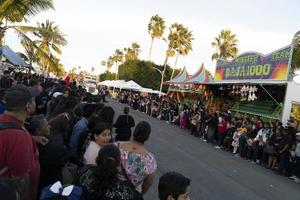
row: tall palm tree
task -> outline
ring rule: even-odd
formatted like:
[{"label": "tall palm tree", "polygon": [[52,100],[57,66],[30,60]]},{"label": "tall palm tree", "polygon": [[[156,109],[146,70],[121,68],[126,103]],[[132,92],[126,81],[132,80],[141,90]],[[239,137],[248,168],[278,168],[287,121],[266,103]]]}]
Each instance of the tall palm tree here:
[{"label": "tall palm tree", "polygon": [[176,53],[176,57],[172,72],[171,79],[173,78],[174,72],[176,68],[178,60],[179,55],[184,56],[188,55],[188,54],[192,49],[192,43],[193,37],[192,32],[188,30],[189,29],[185,27],[181,24],[176,23],[172,24],[170,29],[170,33],[168,37],[169,41],[173,44],[171,45]]},{"label": "tall palm tree", "polygon": [[113,58],[113,56],[110,56],[106,61],[102,61],[101,64],[102,66],[107,68],[108,71],[111,69],[114,63]]},{"label": "tall palm tree", "polygon": [[50,9],[54,9],[53,0],[13,0],[15,1],[9,0],[2,0],[0,4],[0,45],[4,45],[4,38],[5,34],[8,29],[13,29],[19,34],[23,35],[24,33],[22,30],[22,26],[13,25],[16,23],[24,21],[26,22],[28,21],[27,17],[30,16],[34,16],[42,11],[44,11]]},{"label": "tall palm tree", "polygon": [[39,29],[34,32],[34,35],[38,38],[36,41],[38,47],[43,50],[43,52],[47,54],[46,58],[44,54],[39,54],[40,60],[45,70],[45,71],[49,76],[50,70],[48,69],[50,63],[48,59],[47,60],[48,55],[49,57],[54,54],[60,55],[62,53],[61,51],[61,47],[66,45],[68,43],[67,42],[63,33],[59,30],[58,26],[54,26],[54,22],[52,22],[48,20],[47,19],[45,23],[38,23],[38,27]]},{"label": "tall palm tree", "polygon": [[174,38],[175,39],[173,34],[172,33],[171,28],[169,28],[170,32],[168,36],[168,40],[164,40],[168,43],[168,47],[166,51],[166,58],[165,58],[163,70],[161,74],[162,78],[161,76],[160,91],[161,93],[162,89],[162,88],[164,80],[165,73],[168,61],[169,58],[174,56],[175,54],[175,42]]},{"label": "tall palm tree", "polygon": [[150,60],[152,51],[153,43],[155,38],[160,39],[162,36],[165,30],[165,22],[163,18],[158,15],[154,15],[156,16],[152,16],[148,25],[148,32],[150,35],[151,39],[151,43],[150,47],[148,60]]},{"label": "tall palm tree", "polygon": [[222,30],[220,34],[216,37],[212,43],[212,45],[216,50],[216,51],[212,56],[212,60],[216,60],[221,58],[223,59],[234,58],[238,53],[238,49],[237,45],[238,41],[237,36],[230,31],[232,30]]},{"label": "tall palm tree", "polygon": [[123,59],[124,55],[122,51],[118,49],[117,49],[112,57],[112,61],[115,63],[116,67],[116,81],[118,78],[118,73],[119,69],[118,64],[119,63],[123,62]]},{"label": "tall palm tree", "polygon": [[141,52],[140,47],[141,46],[137,43],[136,42],[132,43],[131,47],[127,48],[124,48],[125,55],[124,58],[125,56],[125,61],[132,60],[137,60],[140,52]]}]

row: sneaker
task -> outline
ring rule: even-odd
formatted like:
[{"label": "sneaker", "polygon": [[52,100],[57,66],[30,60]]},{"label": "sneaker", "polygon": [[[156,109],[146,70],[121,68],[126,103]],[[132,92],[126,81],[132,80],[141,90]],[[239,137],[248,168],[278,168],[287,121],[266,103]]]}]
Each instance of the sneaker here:
[{"label": "sneaker", "polygon": [[251,161],[251,164],[255,164],[255,162],[253,161]]},{"label": "sneaker", "polygon": [[298,178],[294,175],[292,176],[290,176],[289,179],[296,180]]},{"label": "sneaker", "polygon": [[259,166],[260,162],[259,159],[258,161],[257,159],[256,164],[258,164]]},{"label": "sneaker", "polygon": [[207,142],[207,140],[203,139],[204,142]]},{"label": "sneaker", "polygon": [[220,149],[220,147],[218,146],[214,147],[217,149]]},{"label": "sneaker", "polygon": [[241,156],[237,153],[236,155],[235,153],[235,157],[239,157]]}]

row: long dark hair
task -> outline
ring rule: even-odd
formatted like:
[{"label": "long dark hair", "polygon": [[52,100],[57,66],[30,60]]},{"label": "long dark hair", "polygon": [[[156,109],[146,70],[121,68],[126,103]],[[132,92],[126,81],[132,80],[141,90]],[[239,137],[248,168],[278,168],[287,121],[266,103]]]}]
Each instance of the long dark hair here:
[{"label": "long dark hair", "polygon": [[113,187],[113,185],[117,183],[118,179],[117,174],[118,176],[118,167],[120,164],[120,150],[113,144],[108,144],[110,145],[106,145],[100,149],[97,159],[96,158],[97,167],[94,173],[95,179],[95,184],[99,198],[105,196],[107,190]]}]

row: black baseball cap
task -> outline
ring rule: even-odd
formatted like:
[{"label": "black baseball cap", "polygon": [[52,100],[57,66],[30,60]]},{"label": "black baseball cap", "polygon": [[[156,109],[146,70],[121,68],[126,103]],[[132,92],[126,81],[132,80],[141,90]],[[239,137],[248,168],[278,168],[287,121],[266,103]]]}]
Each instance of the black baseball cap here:
[{"label": "black baseball cap", "polygon": [[7,90],[6,90],[4,99],[5,105],[5,109],[8,110],[15,110],[13,109],[19,108],[26,105],[27,103],[31,101],[33,97],[35,97],[39,95],[39,92],[36,90],[32,88],[28,88],[24,85],[22,84],[18,84],[14,86]]}]

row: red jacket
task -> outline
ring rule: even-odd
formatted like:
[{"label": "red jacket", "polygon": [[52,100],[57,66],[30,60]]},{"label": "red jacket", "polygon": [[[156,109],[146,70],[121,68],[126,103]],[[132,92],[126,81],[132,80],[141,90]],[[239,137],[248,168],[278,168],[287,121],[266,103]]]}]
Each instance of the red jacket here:
[{"label": "red jacket", "polygon": [[221,134],[225,134],[227,129],[227,122],[224,120],[223,119],[221,123],[219,123],[218,128],[218,133]]}]

